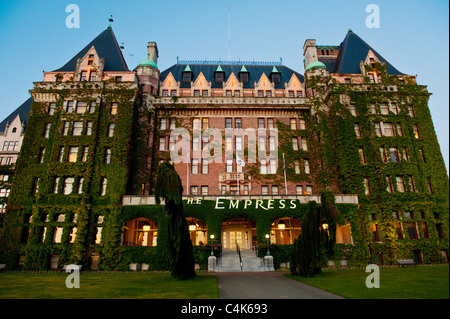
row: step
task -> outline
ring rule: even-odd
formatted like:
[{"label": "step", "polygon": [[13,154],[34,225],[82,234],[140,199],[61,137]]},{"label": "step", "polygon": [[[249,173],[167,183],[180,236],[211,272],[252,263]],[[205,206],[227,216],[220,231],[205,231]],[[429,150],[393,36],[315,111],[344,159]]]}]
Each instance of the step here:
[{"label": "step", "polygon": [[269,269],[265,266],[263,261],[261,257],[257,257],[252,250],[241,250],[242,268],[240,264],[239,256],[235,250],[223,250],[222,253],[222,257],[217,260],[217,266],[215,271],[220,272],[239,272],[243,271],[250,272],[264,271],[273,270],[273,266]]}]

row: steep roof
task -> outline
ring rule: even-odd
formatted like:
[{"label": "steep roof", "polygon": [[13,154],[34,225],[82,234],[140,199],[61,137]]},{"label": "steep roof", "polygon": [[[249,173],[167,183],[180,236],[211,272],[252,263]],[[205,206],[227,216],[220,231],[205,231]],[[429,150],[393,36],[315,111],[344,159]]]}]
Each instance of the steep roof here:
[{"label": "steep roof", "polygon": [[15,110],[7,117],[0,123],[0,133],[4,133],[6,128],[6,126],[9,122],[9,124],[19,115],[22,122],[26,125],[28,119],[28,115],[31,109],[32,99],[31,97],[27,100]]},{"label": "steep roof", "polygon": [[[359,62],[365,60],[370,49],[375,55],[379,61],[385,63],[388,74],[395,75],[404,75],[395,68],[369,45],[351,30],[349,30],[344,40],[340,46],[340,52],[336,60],[333,70],[328,70],[334,73],[349,74],[359,74],[360,72]],[[333,66],[330,60],[323,61],[319,59],[329,67]]]},{"label": "steep roof", "polygon": [[86,46],[76,55],[62,67],[59,69],[53,71],[56,72],[68,72],[75,71],[76,63],[79,58],[83,58],[91,47],[94,46],[96,51],[100,58],[104,58],[105,60],[104,71],[129,71],[128,67],[125,61],[121,50],[118,44],[112,28],[108,27],[107,29],[100,34],[91,42]]},{"label": "steep roof", "polygon": [[[225,82],[232,73],[237,77],[238,77],[239,72],[243,73],[242,69],[245,67],[245,72],[248,72],[249,76],[249,81],[244,84],[244,88],[254,88],[254,83],[259,81],[259,80],[264,72],[268,78],[273,71],[274,65],[229,65],[221,64],[220,66],[225,75]],[[188,69],[193,73],[192,82],[196,79],[198,75],[202,72],[207,81],[211,82],[211,88],[222,88],[222,82],[215,82],[214,72],[218,69],[219,64],[190,64]],[[175,79],[175,80],[180,82],[180,88],[189,88],[191,83],[182,82],[182,74],[189,65],[183,64],[176,64],[161,73],[160,82],[164,81],[168,74],[171,72]],[[304,79],[302,75],[285,66],[277,65],[276,69],[280,75],[280,82],[275,84],[275,89],[284,89],[285,83],[289,82],[294,73],[300,81],[304,83]]]}]

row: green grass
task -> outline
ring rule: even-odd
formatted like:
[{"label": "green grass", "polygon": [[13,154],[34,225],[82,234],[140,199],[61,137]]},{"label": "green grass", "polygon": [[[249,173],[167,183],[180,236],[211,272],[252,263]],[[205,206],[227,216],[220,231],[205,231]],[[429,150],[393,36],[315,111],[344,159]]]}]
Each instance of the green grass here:
[{"label": "green grass", "polygon": [[67,288],[65,284],[68,273],[26,273],[6,272],[0,274],[0,299],[127,299],[219,299],[219,292],[216,276],[204,275],[198,275],[194,278],[184,281],[175,281],[168,272],[158,273],[100,273],[80,272],[80,288]]},{"label": "green grass", "polygon": [[347,298],[356,299],[449,299],[449,265],[438,265],[436,266],[400,267],[380,267],[380,288],[366,288],[366,279],[371,273],[367,273],[363,270],[327,270],[311,278],[307,278],[286,274],[287,277],[300,281]]}]

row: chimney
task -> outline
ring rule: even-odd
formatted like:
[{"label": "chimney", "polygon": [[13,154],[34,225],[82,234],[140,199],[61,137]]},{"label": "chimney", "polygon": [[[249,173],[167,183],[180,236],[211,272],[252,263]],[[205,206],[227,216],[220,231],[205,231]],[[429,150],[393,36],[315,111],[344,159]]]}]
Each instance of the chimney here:
[{"label": "chimney", "polygon": [[154,61],[156,65],[157,64],[157,60],[159,56],[158,54],[158,50],[156,42],[148,42],[148,47],[147,45],[148,53],[148,59]]},{"label": "chimney", "polygon": [[304,66],[305,70],[306,68],[309,64],[313,62],[318,61],[316,43],[315,39],[307,39],[303,47],[304,62]]}]

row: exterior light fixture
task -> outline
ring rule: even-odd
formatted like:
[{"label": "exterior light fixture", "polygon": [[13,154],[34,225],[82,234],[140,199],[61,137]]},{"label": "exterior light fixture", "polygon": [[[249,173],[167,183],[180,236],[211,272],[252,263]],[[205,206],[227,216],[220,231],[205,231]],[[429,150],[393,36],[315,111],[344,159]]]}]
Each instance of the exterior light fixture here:
[{"label": "exterior light fixture", "polygon": [[278,223],[278,229],[280,230],[284,230],[286,226],[285,222],[281,221]]},{"label": "exterior light fixture", "polygon": [[189,224],[189,231],[195,231],[197,227],[196,224],[196,222],[195,224],[192,220]]},{"label": "exterior light fixture", "polygon": [[151,228],[149,223],[147,222],[145,222],[143,226],[143,231],[147,232],[150,231]]},{"label": "exterior light fixture", "polygon": [[329,225],[327,223],[323,223],[325,224],[322,224],[322,226],[324,230],[328,230]]}]

